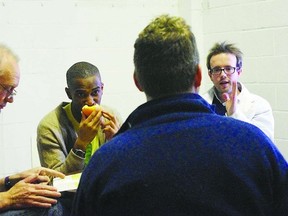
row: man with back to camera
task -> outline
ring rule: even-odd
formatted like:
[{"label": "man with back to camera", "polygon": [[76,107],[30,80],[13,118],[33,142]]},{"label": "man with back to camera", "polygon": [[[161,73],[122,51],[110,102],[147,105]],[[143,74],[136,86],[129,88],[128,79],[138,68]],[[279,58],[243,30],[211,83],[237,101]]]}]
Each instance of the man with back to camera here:
[{"label": "man with back to camera", "polygon": [[[56,204],[58,199],[61,195],[54,186],[47,185],[50,181],[50,177],[59,177],[64,178],[65,175],[57,171],[42,167],[39,167],[20,172],[0,179],[0,215],[5,216],[22,215],[29,216],[50,215],[59,216],[64,214],[64,210],[60,204]],[[20,79],[20,72],[18,62],[18,58],[12,51],[12,50],[3,44],[0,44],[0,112],[9,103],[13,103],[16,92],[15,88],[18,86]]]},{"label": "man with back to camera", "polygon": [[206,64],[208,69],[208,74],[214,86],[208,90],[209,91],[202,96],[210,103],[216,105],[216,114],[224,115],[250,123],[258,127],[274,142],[274,118],[270,104],[263,98],[257,95],[250,93],[243,83],[239,82],[239,78],[242,73],[242,52],[233,44],[223,42],[221,43],[216,43],[211,49],[208,55]]},{"label": "man with back to camera", "polygon": [[134,215],[149,216],[153,215],[162,216],[172,215],[223,216],[261,216],[282,216],[288,213],[288,168],[287,163],[269,138],[258,128],[251,124],[231,118],[218,115],[214,112],[213,107],[197,94],[201,83],[201,70],[199,64],[199,58],[195,38],[189,27],[182,18],[166,15],[162,15],[153,20],[139,35],[134,45],[134,81],[139,90],[145,93],[147,101],[131,113],[113,139],[108,142],[96,152],[83,172],[73,205],[72,215],[89,216],[93,215],[102,216]]}]

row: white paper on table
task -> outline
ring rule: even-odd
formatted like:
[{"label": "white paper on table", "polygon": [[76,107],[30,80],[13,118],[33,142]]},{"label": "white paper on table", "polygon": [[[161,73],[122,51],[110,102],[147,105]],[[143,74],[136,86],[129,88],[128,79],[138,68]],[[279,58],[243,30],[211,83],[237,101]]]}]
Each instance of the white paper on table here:
[{"label": "white paper on table", "polygon": [[77,174],[68,175],[63,179],[57,177],[53,179],[53,186],[57,188],[59,192],[66,191],[70,191],[75,192],[77,190],[81,176],[82,173],[75,173]]}]

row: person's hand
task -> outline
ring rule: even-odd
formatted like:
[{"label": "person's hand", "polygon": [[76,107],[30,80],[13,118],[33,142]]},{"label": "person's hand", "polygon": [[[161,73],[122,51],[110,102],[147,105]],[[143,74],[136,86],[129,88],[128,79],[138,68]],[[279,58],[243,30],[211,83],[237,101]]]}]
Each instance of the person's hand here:
[{"label": "person's hand", "polygon": [[106,140],[110,140],[118,131],[120,127],[119,124],[119,123],[115,117],[116,116],[114,116],[108,112],[102,111],[102,113],[103,117],[107,119],[109,121],[103,121],[101,125],[102,127],[102,129],[105,135]]},{"label": "person's hand", "polygon": [[48,168],[42,167],[37,167],[35,168],[34,168],[21,172],[17,174],[13,175],[10,176],[10,180],[13,181],[13,179],[16,179],[21,180],[28,177],[29,176],[33,175],[37,175],[38,177],[37,179],[39,183],[42,182],[42,183],[44,182],[48,183],[52,177],[58,177],[63,178],[66,176],[62,173]]},{"label": "person's hand", "polygon": [[[61,192],[60,194],[55,187],[46,184],[40,183],[42,184],[37,184],[38,182],[42,182],[43,180],[42,176],[38,174],[30,175],[17,183],[10,189],[7,191],[2,193],[2,197],[5,203],[4,209],[9,209],[13,208],[14,209],[32,207],[38,207],[49,208],[53,204],[57,204],[57,198],[61,196]],[[55,175],[60,177],[63,176],[56,173],[49,171],[51,175]]]},{"label": "person's hand", "polygon": [[238,93],[237,88],[238,90],[237,86],[237,82],[235,81],[236,82],[232,82],[232,92],[230,94],[226,93],[223,93],[222,97],[223,99],[226,103],[226,111],[228,116],[229,116],[233,115],[236,111],[237,107],[237,95]]},{"label": "person's hand", "polygon": [[79,126],[78,135],[77,142],[76,140],[77,147],[85,151],[88,144],[93,140],[97,133],[100,127],[101,121],[102,111],[100,111],[94,110],[87,118],[82,112],[82,118]]}]

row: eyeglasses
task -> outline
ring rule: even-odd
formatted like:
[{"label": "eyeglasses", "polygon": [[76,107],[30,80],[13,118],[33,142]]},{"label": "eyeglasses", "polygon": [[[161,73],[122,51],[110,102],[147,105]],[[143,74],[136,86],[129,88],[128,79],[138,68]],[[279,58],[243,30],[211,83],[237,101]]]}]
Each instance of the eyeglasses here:
[{"label": "eyeglasses", "polygon": [[16,97],[17,91],[14,89],[11,90],[1,84],[0,85],[3,89],[5,92],[6,90],[6,97],[9,99],[13,98],[15,95]]},{"label": "eyeglasses", "polygon": [[226,66],[222,68],[218,67],[210,69],[209,68],[209,72],[213,75],[220,75],[222,72],[223,70],[226,75],[230,75],[234,73],[236,69],[236,67],[228,66]]}]

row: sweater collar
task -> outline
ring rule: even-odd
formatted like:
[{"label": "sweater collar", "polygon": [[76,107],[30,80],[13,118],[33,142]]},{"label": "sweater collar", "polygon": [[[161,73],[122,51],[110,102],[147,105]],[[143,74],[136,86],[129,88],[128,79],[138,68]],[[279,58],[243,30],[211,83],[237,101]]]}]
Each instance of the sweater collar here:
[{"label": "sweater collar", "polygon": [[118,134],[123,132],[136,125],[139,123],[149,120],[162,115],[173,113],[189,113],[193,112],[210,113],[214,113],[214,107],[205,101],[200,95],[191,93],[186,93],[184,94],[178,94],[173,96],[169,96],[157,99],[152,100],[145,103],[136,108],[128,117],[118,132]]}]

